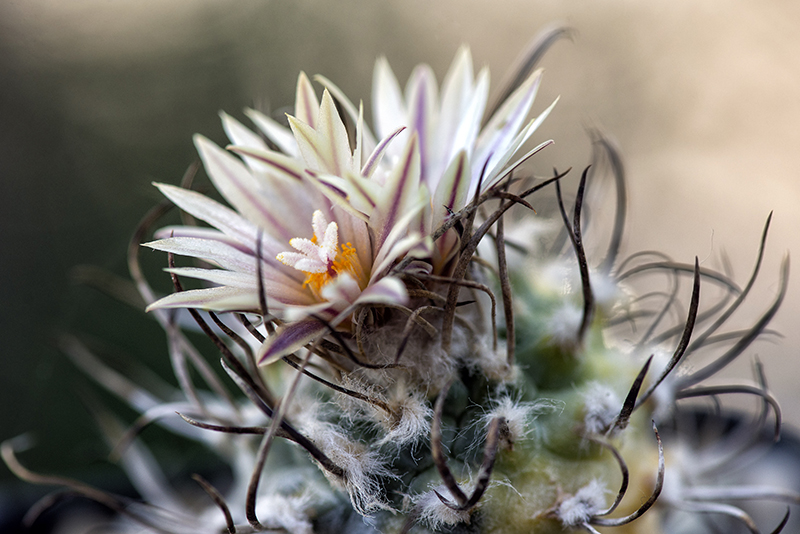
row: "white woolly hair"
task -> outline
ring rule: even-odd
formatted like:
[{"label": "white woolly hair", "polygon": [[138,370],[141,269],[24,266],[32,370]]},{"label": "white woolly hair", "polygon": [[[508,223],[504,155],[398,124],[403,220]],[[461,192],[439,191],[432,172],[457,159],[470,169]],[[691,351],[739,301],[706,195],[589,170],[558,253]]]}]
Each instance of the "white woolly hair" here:
[{"label": "white woolly hair", "polygon": [[417,441],[422,437],[428,435],[430,431],[430,422],[433,412],[428,405],[425,395],[418,390],[410,389],[403,380],[397,383],[390,391],[388,402],[393,414],[388,414],[384,411],[373,407],[375,414],[381,417],[380,421],[387,432],[383,439],[379,441],[378,445],[393,444],[399,449]]},{"label": "white woolly hair", "polygon": [[469,523],[470,519],[470,512],[454,510],[444,504],[435,493],[435,491],[451,501],[456,501],[444,484],[427,492],[417,495],[412,499],[418,512],[420,521],[433,531],[439,531],[442,527],[455,525],[461,523]]},{"label": "white woolly hair", "polygon": [[409,386],[406,377],[402,377],[396,382],[382,388],[366,382],[351,374],[342,377],[342,385],[346,388],[383,402],[389,409],[389,413],[385,408],[342,393],[336,394],[336,403],[351,421],[366,420],[381,427],[385,436],[377,442],[378,446],[389,444],[396,445],[398,449],[414,443],[429,433],[432,410],[428,405],[424,393]]},{"label": "white woolly hair", "polygon": [[572,527],[586,523],[598,512],[605,506],[605,497],[606,489],[604,484],[597,480],[593,480],[581,488],[572,496],[563,500],[556,511],[556,515],[564,527]]},{"label": "white woolly hair", "polygon": [[583,310],[575,302],[565,301],[556,308],[550,316],[546,319],[547,331],[555,343],[561,346],[573,346],[577,341],[577,336],[583,317]]},{"label": "white woolly hair", "polygon": [[584,429],[586,434],[591,435],[603,434],[610,428],[622,407],[622,403],[615,391],[605,385],[598,382],[591,382],[583,393],[584,407]]},{"label": "white woolly hair", "polygon": [[380,509],[392,510],[390,506],[385,502],[383,490],[376,480],[377,477],[393,477],[381,455],[375,451],[370,450],[362,444],[348,438],[337,425],[318,419],[313,409],[296,419],[301,431],[335,464],[343,469],[345,473],[344,480],[330,474],[327,470],[322,471],[331,483],[344,489],[349,494],[353,507],[360,515],[367,516]]},{"label": "white woolly hair", "polygon": [[311,500],[308,494],[295,497],[289,497],[278,494],[265,495],[258,499],[259,521],[270,530],[281,530],[295,534],[313,534],[313,526],[307,514],[307,509]]},{"label": "white woolly hair", "polygon": [[520,375],[518,367],[508,364],[507,350],[505,342],[499,342],[497,349],[493,349],[488,344],[491,340],[486,337],[481,337],[475,340],[472,350],[471,357],[463,362],[472,370],[478,372],[485,376],[488,380],[502,384],[511,384],[516,382]]},{"label": "white woolly hair", "polygon": [[521,402],[508,396],[493,401],[491,408],[478,419],[481,425],[487,429],[493,419],[500,417],[505,419],[507,430],[501,437],[502,442],[506,448],[511,448],[513,444],[526,438],[531,431],[531,424],[537,416],[545,412],[563,409],[563,402],[547,399],[540,399],[534,402]]},{"label": "white woolly hair", "polygon": [[622,305],[627,298],[625,291],[623,291],[618,282],[611,276],[607,274],[592,270],[590,273],[590,281],[592,292],[596,305],[608,311],[616,305]]}]

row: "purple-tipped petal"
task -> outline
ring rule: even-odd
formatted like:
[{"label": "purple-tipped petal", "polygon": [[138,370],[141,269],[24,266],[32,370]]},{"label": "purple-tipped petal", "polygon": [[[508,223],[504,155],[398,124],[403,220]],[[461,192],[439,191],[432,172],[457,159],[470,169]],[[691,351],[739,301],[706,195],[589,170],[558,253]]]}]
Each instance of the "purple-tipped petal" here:
[{"label": "purple-tipped petal", "polygon": [[432,124],[438,117],[434,116],[437,100],[437,88],[434,73],[428,65],[418,65],[412,73],[408,81],[406,91],[406,100],[408,112],[407,120],[410,131],[417,134],[421,162],[420,173],[420,183],[427,183],[429,171],[432,171],[430,158],[434,149],[432,137]]},{"label": "purple-tipped petal", "polygon": [[516,137],[529,112],[535,98],[541,79],[541,68],[530,75],[522,85],[509,97],[492,117],[484,128],[477,141],[477,146],[472,160],[473,166],[473,182],[477,182],[479,174],[488,160],[487,168],[494,168],[496,160],[501,158]]},{"label": "purple-tipped petal", "polygon": [[390,145],[391,141],[395,139],[401,132],[405,130],[405,126],[401,126],[379,142],[371,154],[362,168],[361,171],[362,176],[367,177],[371,177]]},{"label": "purple-tipped petal", "polygon": [[417,138],[414,134],[407,144],[401,157],[384,187],[381,199],[370,220],[370,226],[374,228],[377,238],[377,249],[381,247],[397,221],[412,205],[416,205],[420,195],[420,161]]},{"label": "purple-tipped petal", "polygon": [[322,323],[314,319],[307,319],[283,325],[264,343],[259,351],[258,358],[259,365],[268,365],[278,360],[284,356],[293,353],[323,334],[326,330],[326,326]]}]

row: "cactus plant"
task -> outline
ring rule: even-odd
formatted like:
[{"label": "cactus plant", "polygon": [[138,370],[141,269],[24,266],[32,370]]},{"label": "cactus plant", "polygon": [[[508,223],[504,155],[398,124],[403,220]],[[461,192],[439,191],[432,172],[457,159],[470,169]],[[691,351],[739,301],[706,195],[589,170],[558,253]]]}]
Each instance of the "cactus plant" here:
[{"label": "cactus plant", "polygon": [[[522,170],[549,142],[519,153],[556,103],[529,119],[541,77],[534,61],[564,30],[546,32],[497,106],[487,110],[490,77],[485,69],[474,75],[469,49],[461,48],[440,89],[429,66],[417,66],[403,92],[385,59],[376,63],[373,93],[374,129],[365,124],[363,106],[356,107],[332,82],[320,76],[321,99],[304,73],[298,79],[295,109],[286,126],[256,111],[248,111],[257,133],[223,113],[223,126],[233,145],[224,150],[201,136],[194,138],[206,172],[230,208],[189,188],[155,184],[174,205],[205,224],[162,227],[147,247],[166,252],[175,293],[158,298],[138,269],[136,247],[163,209],[144,219],[132,250],[132,276],[166,333],[180,389],[161,399],[131,383],[93,356],[77,338],[65,338],[63,348],[86,370],[142,414],[125,434],[107,421],[105,426],[144,501],[129,500],[73,481],[34,475],[17,461],[18,441],[3,444],[4,460],[20,477],[64,486],[119,511],[116,527],[168,532],[408,533],[657,532],[686,527],[672,510],[688,510],[702,517],[730,517],[752,532],[759,528],[745,511],[729,502],[752,498],[798,503],[795,492],[744,481],[732,486],[721,477],[747,453],[779,435],[780,411],[759,365],[753,384],[705,385],[762,334],[784,297],[789,266],[785,261],[773,306],[748,330],[720,333],[720,328],[745,299],[759,271],[769,220],[751,277],[743,289],[723,273],[649,252],[619,259],[625,219],[625,176],[619,152],[607,138],[594,132],[595,161],[583,171],[570,210],[561,192],[566,170],[542,178]],[[229,465],[233,478],[222,487],[198,477],[207,497],[193,503],[155,482],[159,470],[135,435],[153,421],[208,446]],[[728,422],[723,414],[682,408],[683,399],[748,394],[762,402],[756,421],[726,427],[709,447],[696,444],[687,421]],[[586,239],[584,201],[604,162],[608,162],[617,196],[616,215],[606,250]],[[193,326],[208,335],[222,355],[220,376],[186,336]],[[689,300],[680,305],[680,281],[692,280]],[[175,255],[203,260],[200,265],[176,266]],[[684,362],[706,352],[704,365],[691,370]],[[781,530],[789,514],[761,527]],[[201,286],[184,290],[185,279],[201,280]],[[706,298],[705,285],[721,287]],[[642,280],[652,289],[640,295]]]}]

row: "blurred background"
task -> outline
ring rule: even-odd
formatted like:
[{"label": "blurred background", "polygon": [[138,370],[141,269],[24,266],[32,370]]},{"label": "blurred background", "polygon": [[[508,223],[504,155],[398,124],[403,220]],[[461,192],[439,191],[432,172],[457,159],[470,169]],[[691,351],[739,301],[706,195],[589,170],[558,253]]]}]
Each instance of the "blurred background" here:
[{"label": "blurred background", "polygon": [[[120,360],[133,359],[165,374],[169,364],[162,332],[148,317],[76,282],[78,265],[90,265],[127,277],[125,254],[129,237],[142,215],[160,199],[151,181],[178,182],[195,155],[190,136],[198,131],[221,143],[224,139],[217,115],[221,109],[241,119],[244,106],[280,115],[292,103],[297,72],[325,74],[354,99],[369,101],[374,58],[386,54],[402,84],[416,63],[429,62],[441,80],[459,44],[470,44],[476,65],[490,65],[494,89],[530,39],[547,24],[562,23],[576,30],[573,41],[559,41],[542,61],[546,71],[535,109],[538,113],[559,94],[561,101],[534,139],[557,141],[531,165],[534,172],[585,166],[592,150],[585,129],[597,127],[616,139],[626,161],[630,204],[624,251],[658,249],[685,263],[698,255],[702,264],[719,267],[722,254],[729,256],[736,280],[743,285],[752,268],[763,224],[771,209],[775,212],[764,265],[754,294],[732,322],[747,327],[767,308],[777,289],[778,267],[786,250],[800,251],[800,53],[800,4],[791,0],[681,2],[658,0],[648,2],[553,0],[354,1],[178,0],[6,0],[0,3],[0,282],[0,440],[31,431],[38,445],[22,457],[36,471],[64,473],[101,484],[108,471],[107,449],[82,399],[96,391],[57,348],[58,336],[69,331],[98,341]],[[791,424],[799,426],[800,327],[800,284],[794,275],[786,302],[771,325],[785,336],[774,343],[756,343],[747,355],[759,354]],[[14,500],[27,500],[41,490],[19,486],[4,466],[0,465],[0,518]],[[167,466],[176,473],[203,456],[190,449]],[[745,358],[731,374],[749,377],[749,360]],[[129,418],[132,414],[112,402],[110,406]]]}]

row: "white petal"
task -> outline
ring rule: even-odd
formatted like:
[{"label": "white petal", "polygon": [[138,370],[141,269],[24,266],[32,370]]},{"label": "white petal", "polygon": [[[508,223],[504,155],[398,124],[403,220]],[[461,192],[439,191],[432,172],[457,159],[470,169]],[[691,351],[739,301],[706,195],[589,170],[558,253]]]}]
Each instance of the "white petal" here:
[{"label": "white petal", "polygon": [[258,286],[256,276],[250,274],[219,269],[207,269],[192,267],[179,267],[177,268],[167,268],[166,271],[177,275],[211,282],[218,285],[233,287],[244,289],[256,290]]},{"label": "white petal", "polygon": [[401,280],[395,277],[385,277],[366,288],[361,294],[357,300],[357,304],[368,303],[372,303],[399,304],[403,305],[407,303],[408,299],[408,295],[405,286]]},{"label": "white petal", "polygon": [[294,115],[300,120],[313,128],[316,127],[316,123],[319,113],[319,104],[313,87],[305,73],[301,71],[298,77],[295,102],[295,110]]},{"label": "white petal", "polygon": [[453,160],[442,177],[434,193],[431,204],[433,210],[430,225],[426,230],[430,233],[434,232],[444,221],[449,214],[447,210],[458,211],[465,206],[470,182],[470,170],[467,155],[462,150]]},{"label": "white petal", "polygon": [[257,293],[246,289],[227,287],[216,287],[207,289],[183,291],[171,294],[149,305],[146,310],[170,308],[195,308],[204,310],[223,311],[245,311],[256,310],[259,306]]},{"label": "white petal", "polygon": [[215,229],[205,227],[191,226],[168,226],[160,229],[153,233],[156,239],[166,239],[172,237],[189,237],[221,242],[248,254],[254,254],[253,248],[244,245],[237,240],[230,237]]},{"label": "white petal", "polygon": [[217,189],[236,210],[252,223],[258,226],[266,228],[282,228],[282,222],[276,217],[273,209],[264,201],[268,196],[262,189],[257,181],[242,162],[204,137],[196,135],[195,142],[207,172]]},{"label": "white petal", "polygon": [[[256,294],[258,290],[257,276],[219,269],[206,269],[189,267],[168,269],[164,270],[178,275],[206,281],[223,286],[248,290]],[[272,308],[276,302],[282,305],[307,305],[315,302],[314,297],[299,284],[282,284],[265,278],[261,281],[263,289],[268,298],[268,305]]]},{"label": "white petal", "polygon": [[541,79],[541,68],[530,75],[511,95],[491,118],[479,136],[476,149],[472,159],[473,169],[473,183],[477,182],[480,174],[487,160],[490,160],[486,168],[493,168],[496,160],[501,158],[517,135],[528,114],[536,95]]},{"label": "white petal", "polygon": [[423,190],[420,186],[420,162],[417,139],[415,134],[406,146],[402,156],[385,185],[378,205],[370,218],[370,226],[375,229],[376,237],[376,247],[380,249],[396,222],[401,216],[409,211],[410,207],[418,203]]},{"label": "white petal", "polygon": [[485,111],[489,92],[489,72],[486,67],[480,71],[475,89],[467,106],[461,113],[461,119],[455,132],[452,138],[452,143],[447,154],[448,161],[460,150],[466,150],[468,155],[471,156],[480,130],[480,124]]},{"label": "white petal", "polygon": [[199,193],[166,184],[154,183],[157,188],[170,200],[183,211],[208,223],[252,250],[255,246],[257,235],[257,230],[256,226],[233,210]]},{"label": "white petal", "polygon": [[344,303],[345,306],[354,303],[361,293],[361,290],[356,280],[347,273],[343,273],[323,287],[321,291],[321,296],[330,303]]},{"label": "white petal", "polygon": [[373,113],[377,137],[385,138],[400,127],[407,126],[406,121],[407,114],[404,100],[397,80],[388,62],[385,57],[381,57],[376,62],[373,75],[373,89],[372,93]]},{"label": "white petal", "polygon": [[[256,273],[256,258],[252,255],[244,253],[223,243],[209,240],[185,237],[175,237],[142,244],[148,247],[165,252],[207,260],[229,270],[251,274]],[[261,259],[263,264],[262,275],[267,279],[288,285],[295,284],[302,284],[304,276],[300,273],[284,266],[272,257],[265,256]]]},{"label": "white petal", "polygon": [[[337,85],[324,76],[315,74],[314,79],[329,91],[339,104],[340,103],[349,117],[354,123],[358,124],[363,112],[360,105],[358,112],[352,102]],[[363,132],[363,140],[366,146],[366,151],[372,151],[376,144],[375,137],[367,125],[363,125],[362,134]]]},{"label": "white petal", "polygon": [[291,130],[264,114],[252,109],[246,109],[245,113],[258,128],[263,133],[285,154],[295,157],[299,156],[299,150]]},{"label": "white petal", "polygon": [[207,260],[229,270],[250,273],[255,272],[255,257],[220,242],[187,237],[175,237],[142,244],[145,246],[160,251]]},{"label": "white petal", "polygon": [[236,145],[245,146],[255,149],[262,150],[266,150],[267,146],[260,137],[248,129],[237,120],[226,113],[220,111],[220,117],[222,121],[225,132],[232,143]]},{"label": "white petal", "polygon": [[416,67],[409,78],[406,91],[407,116],[407,125],[411,131],[417,133],[421,164],[420,173],[420,181],[427,184],[428,176],[434,169],[432,164],[436,161],[434,155],[436,142],[433,138],[432,126],[438,118],[438,112],[436,104],[438,91],[433,71],[429,66],[423,64]]},{"label": "white petal", "polygon": [[314,170],[331,174],[340,175],[346,170],[351,170],[352,160],[347,132],[331,96],[326,90],[323,95],[317,122],[317,129],[295,117],[288,117],[289,123],[294,135],[301,153],[308,167]]},{"label": "white petal", "polygon": [[[534,119],[530,121],[526,127],[517,136],[508,147],[505,153],[499,156],[497,159],[493,158],[492,168],[488,169],[483,186],[484,190],[490,187],[496,183],[502,172],[509,160],[517,151],[530,137],[541,124],[553,109],[558,100],[558,97],[547,109]],[[535,148],[532,152],[537,152],[552,142],[546,142]]]}]

